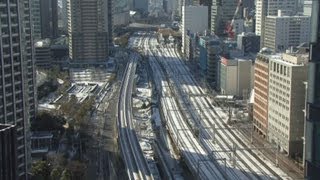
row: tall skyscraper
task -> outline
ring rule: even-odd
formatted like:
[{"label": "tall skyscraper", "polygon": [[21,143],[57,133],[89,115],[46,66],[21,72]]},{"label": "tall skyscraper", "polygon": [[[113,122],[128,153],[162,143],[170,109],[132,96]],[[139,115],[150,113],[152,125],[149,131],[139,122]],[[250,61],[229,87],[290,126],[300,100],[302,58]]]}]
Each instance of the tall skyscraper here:
[{"label": "tall skyscraper", "polygon": [[282,52],[291,47],[295,47],[303,43],[308,43],[310,39],[310,17],[306,16],[266,16],[265,19],[264,35],[263,46],[261,47],[266,47],[271,49],[276,52]]},{"label": "tall skyscraper", "polygon": [[262,36],[264,25],[264,20],[267,15],[267,10],[268,5],[267,4],[268,0],[257,0],[256,3],[256,29],[255,27],[256,33],[257,35]]},{"label": "tall skyscraper", "polygon": [[298,10],[297,5],[297,0],[256,0],[256,25],[255,31],[256,29],[256,34],[260,36],[261,38],[260,42],[261,46],[262,47],[263,47],[264,41],[264,31],[265,25],[264,23],[266,16],[277,16],[278,14],[278,10],[281,10],[282,15],[287,16],[297,15],[296,14]]},{"label": "tall skyscraper", "polygon": [[62,5],[61,14],[62,26],[62,30],[65,32],[69,31],[68,30],[68,12],[67,7],[68,3],[67,5],[67,0],[62,0]]},{"label": "tall skyscraper", "polygon": [[212,0],[198,0],[199,4],[200,5],[207,6],[208,8],[208,28],[210,31],[211,27],[211,12]]},{"label": "tall skyscraper", "polygon": [[109,48],[112,44],[112,15],[113,11],[112,6],[112,0],[68,0],[68,19],[69,49],[69,56],[73,62],[85,61],[86,62],[102,62],[107,60],[109,53]]},{"label": "tall skyscraper", "polygon": [[320,5],[319,1],[313,1],[312,8],[311,24],[312,26],[311,40],[310,59],[308,67],[309,67],[308,81],[307,104],[306,112],[305,133],[305,174],[307,179],[312,180],[320,179],[320,116],[320,52],[320,22],[319,24],[320,16]]},{"label": "tall skyscraper", "polygon": [[1,26],[0,49],[1,52],[0,57],[1,58],[0,65],[1,69],[0,78],[0,123],[16,125],[17,135],[17,151],[18,173],[19,179],[27,179],[27,173],[30,166],[29,124],[35,118],[35,77],[33,56],[31,22],[30,5],[30,0],[11,0],[9,1],[0,1],[0,22]]},{"label": "tall skyscraper", "polygon": [[204,32],[208,27],[207,16],[208,18],[208,7],[206,6],[183,6],[182,9],[182,25],[181,23],[182,29],[181,28],[182,34],[182,52],[185,53],[185,47],[187,46],[186,41],[186,37],[188,32],[196,33],[200,32]]},{"label": "tall skyscraper", "polygon": [[33,27],[34,35],[33,37],[35,40],[47,38],[56,38],[58,35],[58,0],[31,0],[31,14],[33,23]]},{"label": "tall skyscraper", "polygon": [[41,39],[41,23],[40,0],[30,0],[31,2],[31,13],[33,24],[32,23],[33,29],[33,39],[36,40]]},{"label": "tall skyscraper", "polygon": [[41,32],[41,38],[56,38],[58,35],[58,0],[40,0],[40,6]]}]

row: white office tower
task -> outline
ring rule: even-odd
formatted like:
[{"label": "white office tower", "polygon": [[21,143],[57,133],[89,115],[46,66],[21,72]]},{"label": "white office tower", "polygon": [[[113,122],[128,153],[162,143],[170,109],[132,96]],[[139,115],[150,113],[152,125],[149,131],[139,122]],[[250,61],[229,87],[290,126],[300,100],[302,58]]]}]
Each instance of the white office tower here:
[{"label": "white office tower", "polygon": [[264,19],[267,15],[267,4],[268,0],[256,0],[256,26],[255,30],[256,35],[262,36],[260,35],[262,35],[262,31],[264,26]]},{"label": "white office tower", "polygon": [[186,41],[185,39],[188,32],[196,33],[199,32],[203,32],[208,29],[208,7],[206,6],[183,6],[182,9],[182,22],[181,26],[182,36],[182,52],[184,53],[185,51]]},{"label": "white office tower", "polygon": [[[33,56],[33,46],[30,9],[31,5],[30,0],[8,0],[4,1],[0,1],[0,23],[1,27],[0,46],[0,70],[0,124],[16,125],[16,135],[17,139],[16,143],[17,167],[18,180],[27,180],[31,165],[30,134],[29,135],[30,121],[34,121],[36,108],[35,97],[35,72]],[[3,164],[0,159],[0,170]]]},{"label": "white office tower", "polygon": [[270,58],[269,65],[269,77],[268,110],[268,133],[269,141],[277,145],[290,156],[298,153],[302,153],[303,138],[304,132],[304,114],[303,110],[305,107],[305,85],[304,83],[307,79],[307,68],[308,54],[296,54],[288,53],[290,54],[285,54],[275,57]]},{"label": "white office tower", "polygon": [[93,63],[102,62],[106,61],[109,54],[109,47],[112,42],[112,27],[113,23],[112,16],[113,12],[112,5],[112,0],[68,0],[68,23],[69,45],[69,57],[71,58],[73,63],[84,62]]},{"label": "white office tower", "polygon": [[271,49],[276,52],[283,52],[287,49],[291,47],[295,47],[303,43],[309,43],[310,39],[310,16],[284,16],[278,15],[280,16],[267,16],[265,20],[264,46]]},{"label": "white office tower", "polygon": [[264,31],[265,25],[264,23],[266,16],[277,16],[278,14],[278,10],[281,10],[282,14],[283,15],[288,16],[292,16],[297,14],[298,9],[297,0],[256,0],[256,26],[255,30],[257,35],[261,36],[261,47],[263,47],[264,41]]}]

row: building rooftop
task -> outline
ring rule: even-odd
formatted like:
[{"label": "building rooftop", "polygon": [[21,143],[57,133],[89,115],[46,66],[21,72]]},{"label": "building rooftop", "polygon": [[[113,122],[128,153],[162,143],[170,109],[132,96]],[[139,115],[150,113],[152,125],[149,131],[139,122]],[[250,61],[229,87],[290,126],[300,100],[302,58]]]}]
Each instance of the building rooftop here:
[{"label": "building rooftop", "polygon": [[273,15],[275,16],[271,15],[273,16],[266,16],[269,18],[274,18],[272,19],[281,18],[285,19],[296,18],[310,18],[310,16],[302,15],[289,16],[285,15]]},{"label": "building rooftop", "polygon": [[236,66],[240,60],[241,62],[248,61],[253,61],[253,59],[251,57],[247,56],[239,56],[237,57],[230,57],[232,58],[221,57],[221,63],[225,64],[223,65],[232,66]]},{"label": "building rooftop", "polygon": [[50,47],[51,43],[51,40],[47,38],[48,39],[43,39],[36,42],[35,44],[35,48],[39,48]]},{"label": "building rooftop", "polygon": [[281,57],[282,58],[271,59],[278,62],[280,62],[288,66],[305,66],[305,65],[308,61],[308,54],[289,53],[283,53]]}]

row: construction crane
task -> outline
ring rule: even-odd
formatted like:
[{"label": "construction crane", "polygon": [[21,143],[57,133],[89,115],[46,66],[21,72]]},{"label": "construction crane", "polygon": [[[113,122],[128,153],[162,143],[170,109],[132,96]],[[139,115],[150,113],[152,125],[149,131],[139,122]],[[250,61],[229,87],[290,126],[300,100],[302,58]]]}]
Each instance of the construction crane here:
[{"label": "construction crane", "polygon": [[235,33],[233,30],[234,21],[238,15],[240,8],[241,10],[242,4],[242,0],[238,0],[237,8],[236,9],[233,17],[231,21],[231,22],[228,23],[226,27],[226,31],[228,35],[229,38],[234,39]]}]

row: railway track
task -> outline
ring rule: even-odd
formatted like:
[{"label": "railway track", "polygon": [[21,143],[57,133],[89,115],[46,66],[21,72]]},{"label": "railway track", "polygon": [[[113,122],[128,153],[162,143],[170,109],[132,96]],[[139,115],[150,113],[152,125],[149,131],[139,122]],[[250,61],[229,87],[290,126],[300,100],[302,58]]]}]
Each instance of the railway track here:
[{"label": "railway track", "polygon": [[[238,152],[235,156],[240,160],[237,166],[240,170],[240,171],[244,173],[245,177],[251,179],[277,179],[281,177],[270,168],[262,162],[260,158],[256,157],[249,151],[244,151]],[[245,146],[241,140],[237,139],[237,136],[227,128],[225,128],[223,123],[220,117],[216,115],[214,117],[215,109],[214,107],[209,111],[214,111],[209,113],[210,114],[205,113],[205,117],[208,119],[213,119],[215,122],[209,121],[204,123],[211,125],[211,127],[213,123],[220,129],[224,128],[226,132],[222,133],[218,131],[217,134],[220,139],[220,145],[222,149],[227,150],[227,148],[231,149],[229,144],[235,144],[238,148],[242,149],[249,148]],[[190,76],[190,72],[188,71],[182,72],[185,70],[179,70],[179,67],[184,69],[184,64],[180,63],[173,65],[172,63],[166,65],[167,71],[175,72],[179,74],[173,74],[169,75],[172,77],[177,76],[180,74],[184,75],[187,74]],[[192,104],[195,108],[194,108],[189,108],[188,112],[191,112],[196,108],[200,109],[203,108],[200,105],[193,102],[185,102],[185,104]],[[203,92],[201,89],[193,89],[192,92],[200,92],[199,98]],[[196,125],[202,129],[203,127],[196,120],[192,123]],[[183,78],[181,78],[174,83],[178,84],[183,84]],[[198,116],[198,117],[192,113],[190,114],[193,119],[199,119],[202,117]],[[184,82],[187,84],[191,83],[196,87],[198,87],[195,82],[190,82],[190,77],[189,78],[188,82]],[[173,56],[172,54],[169,54],[168,57]],[[200,103],[206,103],[204,100]],[[179,59],[178,56],[174,58]],[[221,146],[222,143],[226,145]],[[210,145],[206,147],[213,147]],[[240,178],[244,178],[241,175]],[[233,177],[235,177],[234,174],[233,172]],[[210,150],[210,148],[207,149]],[[180,92],[181,94],[181,89]]]},{"label": "railway track", "polygon": [[118,121],[117,121],[121,151],[124,162],[126,167],[126,171],[129,179],[140,180],[152,180],[153,178],[146,160],[141,149],[136,133],[134,129],[132,113],[132,90],[134,81],[134,77],[139,56],[137,53],[133,52],[131,55],[126,67],[122,81],[117,109],[118,113]]},{"label": "railway track", "polygon": [[163,68],[158,62],[158,57],[154,53],[150,52],[152,55],[149,60],[150,65],[154,73],[155,80],[158,91],[162,92],[160,97],[161,101],[161,107],[163,116],[166,122],[167,127],[173,140],[176,144],[181,153],[181,154],[194,176],[203,179],[226,179],[225,177],[211,160],[210,160],[208,155],[201,146],[189,127],[187,125],[183,119],[183,116],[178,109],[177,105],[176,100],[172,95],[172,90],[170,86],[168,77],[163,70]]}]

